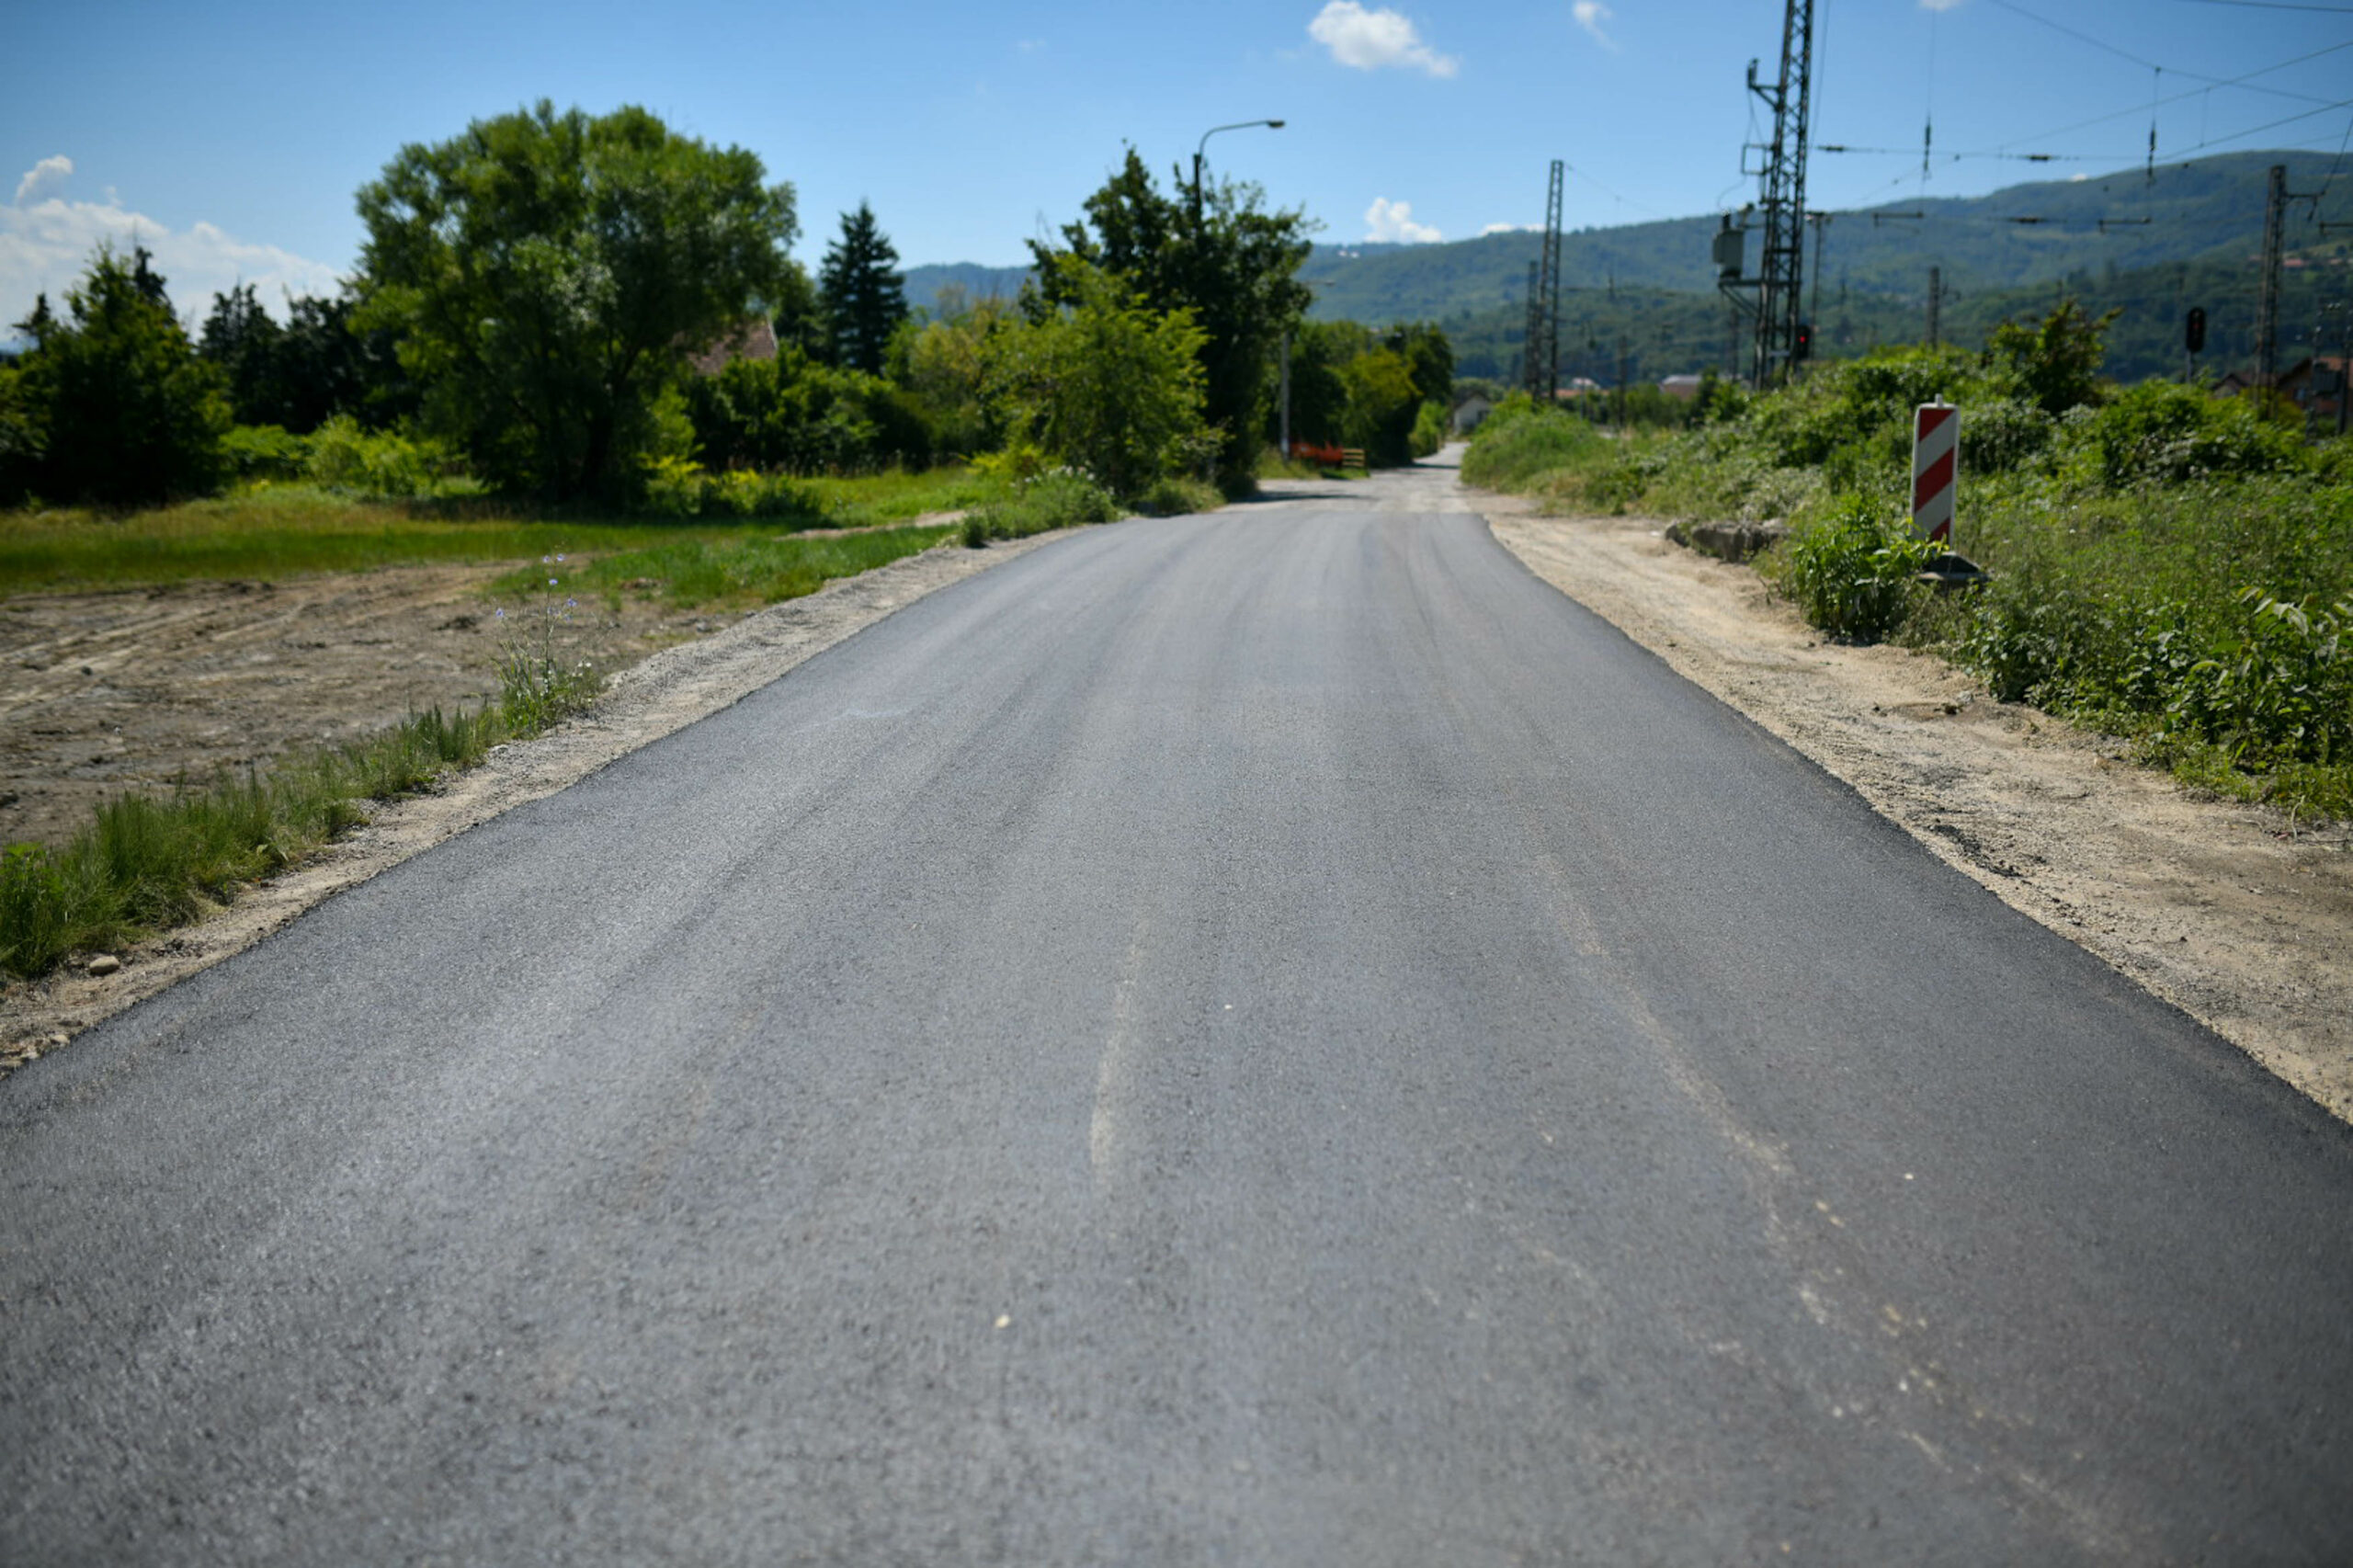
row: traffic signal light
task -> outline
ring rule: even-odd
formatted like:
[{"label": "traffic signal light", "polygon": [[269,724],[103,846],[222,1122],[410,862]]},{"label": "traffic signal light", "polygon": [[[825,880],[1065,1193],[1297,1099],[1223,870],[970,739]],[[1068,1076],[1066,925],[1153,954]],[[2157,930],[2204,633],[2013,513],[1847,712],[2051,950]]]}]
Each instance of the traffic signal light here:
[{"label": "traffic signal light", "polygon": [[2204,308],[2191,308],[2187,314],[2185,341],[2187,352],[2193,355],[2201,352],[2205,344],[2207,319]]},{"label": "traffic signal light", "polygon": [[1803,362],[1811,359],[1813,345],[1813,328],[1810,323],[1800,323],[1796,328],[1791,349],[1791,362]]}]

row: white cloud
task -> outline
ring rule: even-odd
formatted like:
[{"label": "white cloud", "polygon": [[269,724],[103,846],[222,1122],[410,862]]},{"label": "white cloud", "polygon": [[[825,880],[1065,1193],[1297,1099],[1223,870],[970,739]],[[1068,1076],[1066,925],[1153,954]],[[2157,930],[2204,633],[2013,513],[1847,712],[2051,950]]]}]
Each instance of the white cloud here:
[{"label": "white cloud", "polygon": [[1615,51],[1619,45],[1604,32],[1602,24],[1614,19],[1614,10],[1600,0],[1573,0],[1572,16],[1575,23],[1604,47]]},{"label": "white cloud", "polygon": [[22,176],[15,195],[15,204],[19,206],[56,190],[74,171],[73,161],[63,153],[42,159]]},{"label": "white cloud", "polygon": [[1541,226],[1535,224],[1503,222],[1486,224],[1481,231],[1483,236],[1499,233],[1523,232],[1538,232]]},{"label": "white cloud", "polygon": [[1413,244],[1433,243],[1442,239],[1442,234],[1436,228],[1415,222],[1412,218],[1410,202],[1404,201],[1391,202],[1387,198],[1377,198],[1366,212],[1368,230],[1365,239],[1369,242]]},{"label": "white cloud", "polygon": [[1950,10],[1961,4],[1961,0],[1917,0],[1922,9],[1937,12]]},{"label": "white cloud", "polygon": [[1453,77],[1460,64],[1455,58],[1436,53],[1422,41],[1412,21],[1399,12],[1386,8],[1369,10],[1356,0],[1330,0],[1307,27],[1312,39],[1326,47],[1337,62],[1367,71],[1393,66],[1417,68],[1438,77]]},{"label": "white cloud", "polygon": [[214,296],[241,282],[255,284],[261,302],[282,312],[284,294],[332,294],[338,287],[336,269],[276,246],[239,240],[207,222],[180,232],[119,205],[51,199],[0,209],[0,330],[29,314],[36,294],[46,292],[61,309],[64,292],[78,282],[97,244],[107,240],[122,253],[140,244],[152,253],[155,268],[165,279],[174,306],[183,318],[202,318]]}]

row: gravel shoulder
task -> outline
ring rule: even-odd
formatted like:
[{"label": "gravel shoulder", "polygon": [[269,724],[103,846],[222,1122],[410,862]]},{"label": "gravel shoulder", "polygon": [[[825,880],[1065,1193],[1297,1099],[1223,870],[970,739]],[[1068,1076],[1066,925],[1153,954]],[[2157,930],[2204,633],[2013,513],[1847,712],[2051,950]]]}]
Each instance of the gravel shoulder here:
[{"label": "gravel shoulder", "polygon": [[1950,865],[2205,1024],[2339,1118],[2353,1122],[2353,835],[2344,824],[2315,830],[2273,810],[2192,796],[2164,776],[2130,764],[2118,744],[2021,705],[1995,702],[1942,659],[1893,647],[1826,643],[1751,572],[1667,544],[1656,519],[1538,517],[1527,500],[1464,489],[1497,540],[1538,575],[1605,618],[1677,670],[1839,778]]},{"label": "gravel shoulder", "polygon": [[[15,809],[35,790],[40,808],[0,816],[10,837],[56,821],[79,823],[102,794],[266,759],[301,741],[358,737],[432,703],[475,702],[495,688],[494,630],[479,588],[505,568],[402,569],[276,585],[208,585],[162,593],[28,597],[0,605],[0,654],[18,667],[0,708],[0,788],[17,778]],[[726,707],[913,601],[1063,536],[1055,532],[972,551],[951,542],[745,616],[667,614],[625,604],[620,615],[584,616],[566,632],[567,656],[592,656],[617,673],[593,710],[540,737],[495,748],[481,767],[449,778],[438,790],[381,806],[370,822],[304,865],[257,884],[215,915],[117,954],[123,967],[105,976],[69,971],[0,992],[0,1074],[68,1042],[74,1035],[262,939],[317,903],[502,812],[564,789],[621,756]]]}]

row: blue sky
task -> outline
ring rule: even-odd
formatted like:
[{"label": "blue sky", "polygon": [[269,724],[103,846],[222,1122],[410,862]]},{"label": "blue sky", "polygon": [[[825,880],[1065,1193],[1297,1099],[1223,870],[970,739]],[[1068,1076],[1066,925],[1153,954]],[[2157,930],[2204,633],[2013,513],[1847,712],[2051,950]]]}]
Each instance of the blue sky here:
[{"label": "blue sky", "polygon": [[[235,279],[324,291],[354,264],[361,237],[352,196],[405,142],[435,140],[540,97],[597,111],[639,102],[689,135],[750,148],[800,195],[801,259],[813,264],[846,209],[869,199],[905,262],[1021,262],[1024,239],[1069,219],[1132,142],[1160,171],[1188,162],[1202,131],[1226,121],[1281,117],[1287,129],[1229,131],[1210,142],[1211,165],[1321,220],[1323,240],[1468,238],[1491,226],[1540,222],[1547,161],[1567,160],[1570,227],[1707,212],[1745,199],[1739,144],[1757,129],[1743,75],[1753,56],[1772,74],[1779,46],[1780,0],[1197,0],[1184,7],[1099,0],[981,5],[908,0],[770,5],[440,4],[327,8],[88,1],[10,7],[8,87],[1,106],[0,323],[70,280],[97,237],[138,232],[156,253],[184,312]],[[1810,205],[1853,206],[1919,191],[1923,122],[1936,123],[1930,193],[1975,194],[2019,180],[2139,163],[2154,117],[2161,157],[2268,147],[2344,147],[2353,112],[2353,2],[2309,7],[2197,0],[1818,0],[1815,141],[1890,152],[1814,155]],[[2007,150],[2075,158],[2045,167],[1984,154]]]}]

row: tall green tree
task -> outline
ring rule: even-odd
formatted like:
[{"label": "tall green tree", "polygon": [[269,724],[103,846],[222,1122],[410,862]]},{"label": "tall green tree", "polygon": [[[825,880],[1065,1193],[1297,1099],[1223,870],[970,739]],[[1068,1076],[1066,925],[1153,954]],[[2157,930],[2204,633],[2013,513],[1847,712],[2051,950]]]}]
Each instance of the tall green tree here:
[{"label": "tall green tree", "polygon": [[358,197],[368,235],[359,269],[358,327],[396,332],[401,362],[422,386],[427,420],[465,443],[479,472],[506,487],[534,489],[551,498],[621,498],[636,483],[636,458],[654,437],[654,399],[682,372],[683,360],[786,287],[787,250],[797,230],[791,187],[768,184],[755,154],[675,134],[650,112],[631,106],[597,118],[540,102],[535,108],[473,122],[463,134],[436,144],[410,144]]},{"label": "tall green tree", "polygon": [[1004,324],[983,341],[991,385],[1009,432],[1088,475],[1122,500],[1141,497],[1154,482],[1181,473],[1209,453],[1210,435],[1202,424],[1202,380],[1199,360],[1203,337],[1187,310],[1164,311],[1147,307],[1125,279],[1069,256],[1053,259],[1054,294],[1069,303],[1040,306],[1029,320]]},{"label": "tall green tree", "polygon": [[44,296],[18,330],[33,339],[34,348],[20,361],[11,396],[15,447],[30,443],[32,487],[45,496],[128,506],[209,492],[221,475],[221,440],[232,420],[222,372],[199,358],[143,247],[125,258],[102,241],[80,283],[67,293],[65,313],[52,312]]},{"label": "tall green tree", "polygon": [[1231,490],[1245,487],[1253,474],[1274,391],[1276,358],[1283,332],[1302,320],[1313,296],[1295,275],[1311,252],[1311,223],[1299,210],[1266,210],[1258,187],[1225,181],[1205,190],[1199,217],[1192,211],[1188,184],[1174,180],[1176,194],[1163,195],[1137,153],[1131,148],[1119,172],[1084,203],[1084,218],[1063,227],[1060,244],[1030,241],[1047,302],[1064,303],[1065,275],[1049,264],[1064,254],[1123,278],[1150,309],[1188,312],[1202,336],[1199,351],[1207,419],[1219,429],[1219,482]]},{"label": "tall green tree", "polygon": [[892,335],[908,313],[895,249],[880,229],[869,204],[862,202],[855,211],[843,214],[841,237],[828,247],[819,272],[819,294],[834,363],[871,375],[882,373]]},{"label": "tall green tree", "polygon": [[282,328],[258,302],[256,286],[245,283],[216,296],[199,339],[199,355],[222,369],[236,421],[247,425],[284,424],[284,394],[278,379]]}]

